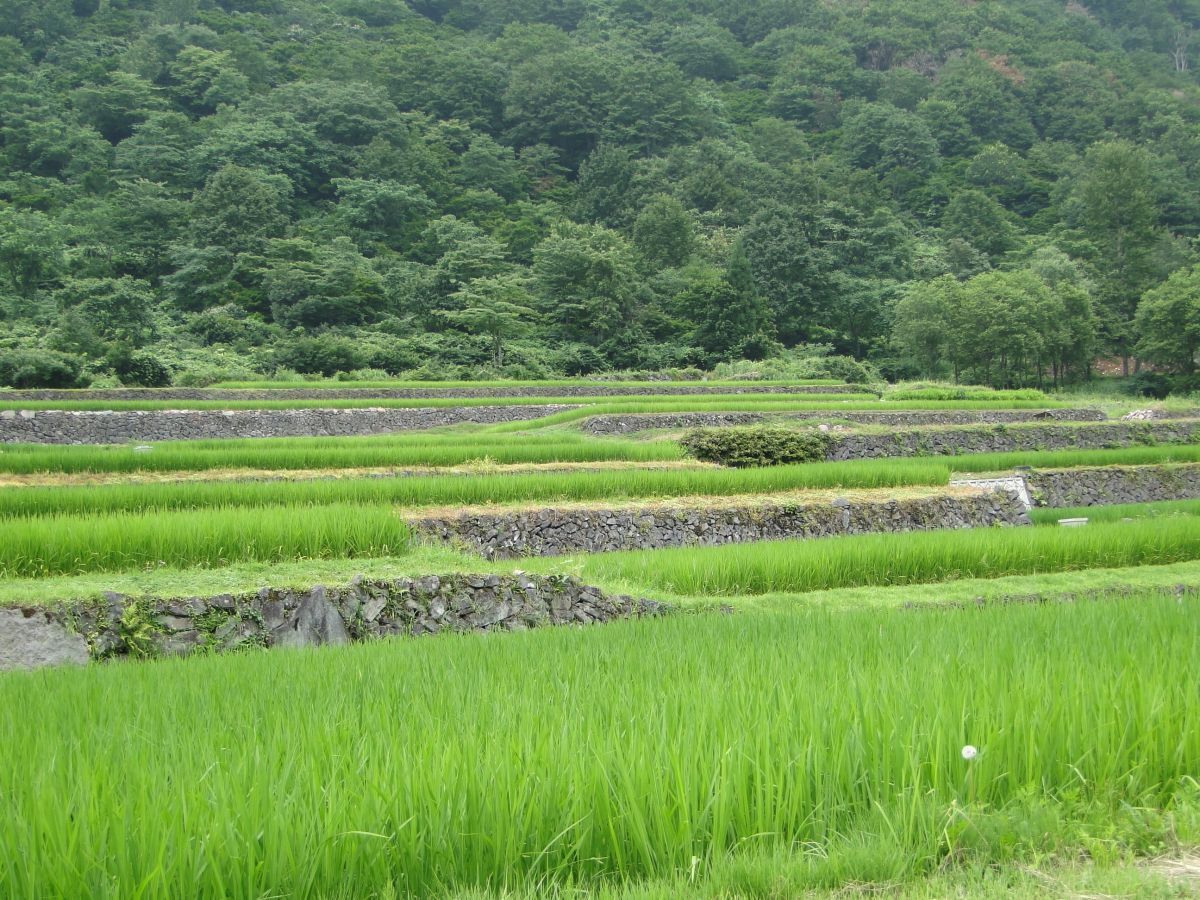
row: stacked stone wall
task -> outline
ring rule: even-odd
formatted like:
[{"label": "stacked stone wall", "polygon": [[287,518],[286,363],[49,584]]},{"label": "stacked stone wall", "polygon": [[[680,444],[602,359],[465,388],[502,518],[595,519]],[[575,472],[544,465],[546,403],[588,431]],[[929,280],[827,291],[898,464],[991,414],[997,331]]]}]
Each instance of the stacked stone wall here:
[{"label": "stacked stone wall", "polygon": [[597,623],[620,619],[662,615],[672,611],[670,606],[626,596],[610,596],[573,578],[523,575],[455,575],[379,581],[359,578],[346,587],[315,587],[310,590],[264,588],[256,593],[167,600],[108,594],[102,600],[65,602],[36,607],[0,609],[0,669],[32,668],[124,656],[172,656],[264,648],[333,645],[384,638],[458,632],[519,631],[542,626]]},{"label": "stacked stone wall", "polygon": [[90,444],[268,437],[359,436],[423,429],[465,423],[489,424],[537,419],[579,407],[567,405],[516,405],[463,407],[317,409],[179,410],[129,411],[0,410],[0,443]]},{"label": "stacked stone wall", "polygon": [[490,558],[695,546],[709,546],[777,539],[798,539],[876,532],[893,532],[1029,524],[1025,506],[1013,492],[979,492],[879,501],[842,499],[819,503],[790,502],[768,497],[737,504],[708,507],[656,505],[615,509],[572,508],[474,512],[415,519],[412,523],[422,534],[468,548]]},{"label": "stacked stone wall", "polygon": [[1120,466],[1040,471],[1028,473],[1025,480],[1035,505],[1059,508],[1170,501],[1200,498],[1200,464],[1154,466]]},{"label": "stacked stone wall", "polygon": [[1098,424],[1031,425],[997,426],[984,428],[924,429],[878,433],[833,434],[826,458],[830,461],[893,457],[955,455],[1027,451],[1032,452],[1078,449],[1089,450],[1124,448],[1144,445],[1200,443],[1200,420],[1180,420],[1160,422],[1114,422]]},{"label": "stacked stone wall", "polygon": [[597,435],[621,435],[649,429],[676,429],[759,425],[768,421],[799,422],[843,421],[863,425],[898,427],[929,425],[1003,424],[1052,421],[1075,422],[1097,422],[1107,420],[1104,412],[1097,409],[1003,410],[950,410],[844,411],[832,408],[827,410],[772,414],[750,412],[704,413],[657,413],[595,416],[584,420],[583,429]]}]

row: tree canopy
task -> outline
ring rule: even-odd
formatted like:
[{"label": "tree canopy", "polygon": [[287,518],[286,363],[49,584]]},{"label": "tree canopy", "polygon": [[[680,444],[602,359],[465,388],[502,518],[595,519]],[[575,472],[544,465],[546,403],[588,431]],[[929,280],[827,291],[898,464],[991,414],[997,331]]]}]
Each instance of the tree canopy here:
[{"label": "tree canopy", "polygon": [[1040,384],[1085,376],[1095,356],[1134,357],[1194,380],[1195,267],[1200,260],[1200,40],[1197,2],[874,0],[869,4],[749,0],[252,0],[8,0],[0,19],[0,384],[75,384],[98,378],[188,383],[288,369],[327,374],[358,369],[414,374],[534,376],[697,366],[815,344],[874,363],[888,375],[960,376],[1000,384]]}]

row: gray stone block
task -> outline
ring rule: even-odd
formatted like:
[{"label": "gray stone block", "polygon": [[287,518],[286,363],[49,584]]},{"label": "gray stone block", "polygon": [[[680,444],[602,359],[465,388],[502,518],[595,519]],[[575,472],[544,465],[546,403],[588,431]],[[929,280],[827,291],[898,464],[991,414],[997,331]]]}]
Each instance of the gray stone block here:
[{"label": "gray stone block", "polygon": [[33,669],[48,666],[86,663],[89,658],[87,643],[81,635],[71,633],[64,625],[53,620],[46,611],[37,609],[0,609],[0,670]]},{"label": "gray stone block", "polygon": [[329,644],[340,645],[350,643],[350,638],[341,615],[327,597],[325,589],[319,585],[303,595],[292,617],[271,631],[269,638],[270,645],[276,647],[303,647]]}]

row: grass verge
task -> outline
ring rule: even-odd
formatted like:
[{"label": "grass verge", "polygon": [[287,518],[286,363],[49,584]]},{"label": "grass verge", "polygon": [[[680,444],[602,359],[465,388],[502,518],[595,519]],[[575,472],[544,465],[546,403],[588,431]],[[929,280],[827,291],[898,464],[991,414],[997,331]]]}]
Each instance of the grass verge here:
[{"label": "grass verge", "polygon": [[[1070,597],[1078,597],[1171,592],[1178,586],[1200,586],[1200,560],[1173,564],[1075,570],[1069,572],[958,580],[928,584],[852,587],[802,593],[776,593],[722,599],[738,610],[789,613],[799,606],[825,606],[841,609],[867,608],[886,609],[914,606],[967,605],[1036,598],[1051,602]],[[675,599],[668,594],[663,599]]]},{"label": "grass verge", "polygon": [[378,579],[424,576],[431,574],[511,572],[514,567],[495,564],[440,546],[411,543],[402,556],[361,557],[352,559],[318,558],[282,562],[240,561],[217,567],[197,568],[165,566],[118,572],[90,572],[68,575],[8,578],[0,582],[0,606],[35,606],[54,601],[99,599],[108,591],[130,595],[166,598],[215,596],[219,594],[253,592],[265,586],[307,590],[316,585],[347,585],[357,575]]}]

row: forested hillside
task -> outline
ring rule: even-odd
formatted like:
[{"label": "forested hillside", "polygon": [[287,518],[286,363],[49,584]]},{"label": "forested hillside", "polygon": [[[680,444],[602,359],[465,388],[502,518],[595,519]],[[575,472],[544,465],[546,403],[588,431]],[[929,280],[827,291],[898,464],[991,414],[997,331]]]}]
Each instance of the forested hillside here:
[{"label": "forested hillside", "polygon": [[1141,357],[1184,383],[1195,374],[1200,327],[1200,0],[345,0],[4,0],[0,15],[0,384],[185,383],[290,371],[325,374],[368,369],[423,377],[568,374],[713,365],[812,345],[870,361],[888,376],[942,375],[1016,386],[1084,375],[1095,356]]}]

